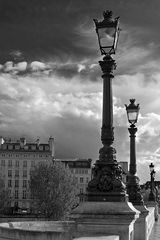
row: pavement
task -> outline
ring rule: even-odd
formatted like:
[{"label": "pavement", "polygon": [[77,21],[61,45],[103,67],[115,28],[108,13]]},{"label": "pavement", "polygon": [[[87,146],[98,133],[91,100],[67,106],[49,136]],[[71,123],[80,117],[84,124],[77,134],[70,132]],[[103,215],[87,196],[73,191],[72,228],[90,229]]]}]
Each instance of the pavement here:
[{"label": "pavement", "polygon": [[159,220],[156,222],[155,223],[149,238],[149,240],[160,240],[160,217],[159,215]]}]

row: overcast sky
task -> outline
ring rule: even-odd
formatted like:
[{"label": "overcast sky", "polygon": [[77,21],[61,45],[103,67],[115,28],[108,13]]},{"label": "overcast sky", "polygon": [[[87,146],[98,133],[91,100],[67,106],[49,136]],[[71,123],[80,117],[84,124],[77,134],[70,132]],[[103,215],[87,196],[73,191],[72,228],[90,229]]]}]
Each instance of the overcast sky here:
[{"label": "overcast sky", "polygon": [[117,51],[114,57],[117,65],[113,82],[114,109],[115,145],[117,152],[117,161],[129,161],[129,139],[128,126],[124,104],[128,104],[130,98],[136,98],[137,103],[140,103],[140,114],[138,123],[137,142],[137,159],[138,175],[142,182],[149,180],[149,163],[154,162],[156,173],[156,180],[160,180],[160,48],[160,0],[137,0],[57,0],[0,0],[0,124],[0,135],[16,139],[24,136],[29,140],[35,140],[40,137],[41,142],[47,141],[50,135],[56,138],[56,158],[92,158],[96,160],[101,146],[100,137],[101,119],[102,85],[101,72],[98,62],[101,58],[92,18],[102,19],[103,10],[112,10],[115,17],[120,16],[121,30]]}]

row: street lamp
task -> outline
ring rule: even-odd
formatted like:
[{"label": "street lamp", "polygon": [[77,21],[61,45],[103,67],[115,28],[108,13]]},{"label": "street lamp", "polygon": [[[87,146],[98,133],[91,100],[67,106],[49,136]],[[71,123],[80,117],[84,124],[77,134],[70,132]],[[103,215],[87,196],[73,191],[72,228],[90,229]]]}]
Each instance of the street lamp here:
[{"label": "street lamp", "polygon": [[135,125],[137,123],[139,112],[139,108],[140,110],[139,104],[135,104],[135,99],[130,99],[130,104],[127,106],[126,104],[126,109],[128,120],[129,124],[130,122],[130,128],[129,126],[128,130],[130,134],[130,161],[129,174],[127,180],[127,192],[129,196],[129,201],[133,203],[135,205],[143,205],[143,199],[140,190],[139,180],[138,176],[136,176],[137,169],[136,168],[136,151],[135,140],[137,129]]},{"label": "street lamp", "polygon": [[95,23],[97,36],[98,36],[98,41],[100,49],[102,55],[108,55],[115,54],[115,53],[117,46],[120,29],[119,26],[119,17],[118,17],[114,19],[112,17],[112,11],[104,11],[103,14],[104,19],[101,21],[96,20],[98,19],[93,19]]},{"label": "street lamp", "polygon": [[154,192],[155,186],[154,179],[155,181],[155,173],[157,172],[155,172],[153,163],[152,162],[149,166],[150,170],[151,181],[150,182],[150,188],[149,199],[147,200],[151,201],[155,201],[156,199]]},{"label": "street lamp", "polygon": [[88,201],[126,201],[126,195],[125,186],[122,181],[122,168],[118,164],[116,160],[116,150],[112,145],[114,140],[113,115],[113,107],[112,84],[113,72],[116,68],[116,64],[110,55],[115,54],[119,33],[119,17],[112,19],[112,11],[105,11],[103,14],[104,19],[101,21],[94,19],[94,22],[96,27],[96,31],[98,38],[99,47],[102,55],[105,55],[102,61],[99,61],[100,66],[103,73],[102,77],[103,79],[103,101],[102,120],[101,139],[103,146],[99,151],[99,160],[96,161],[94,169],[93,176],[92,180],[88,183],[87,193]]}]

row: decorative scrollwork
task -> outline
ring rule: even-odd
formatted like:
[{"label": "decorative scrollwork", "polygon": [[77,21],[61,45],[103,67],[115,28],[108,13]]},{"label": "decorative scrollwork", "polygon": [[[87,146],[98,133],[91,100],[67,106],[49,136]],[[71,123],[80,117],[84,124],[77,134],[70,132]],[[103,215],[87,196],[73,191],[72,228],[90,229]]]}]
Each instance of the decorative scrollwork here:
[{"label": "decorative scrollwork", "polygon": [[125,186],[122,181],[122,170],[120,166],[116,163],[111,163],[113,164],[102,165],[98,165],[98,163],[95,167],[93,178],[89,183],[88,186],[88,191],[93,192],[93,191],[106,192],[120,192],[125,191]]}]

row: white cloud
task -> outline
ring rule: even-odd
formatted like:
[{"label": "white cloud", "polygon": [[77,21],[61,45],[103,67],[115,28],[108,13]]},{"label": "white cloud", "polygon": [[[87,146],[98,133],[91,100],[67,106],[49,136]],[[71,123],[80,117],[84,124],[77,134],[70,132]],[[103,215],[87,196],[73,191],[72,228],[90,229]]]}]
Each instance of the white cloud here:
[{"label": "white cloud", "polygon": [[31,70],[34,71],[45,70],[47,66],[46,65],[45,63],[37,61],[33,61],[30,65]]}]

